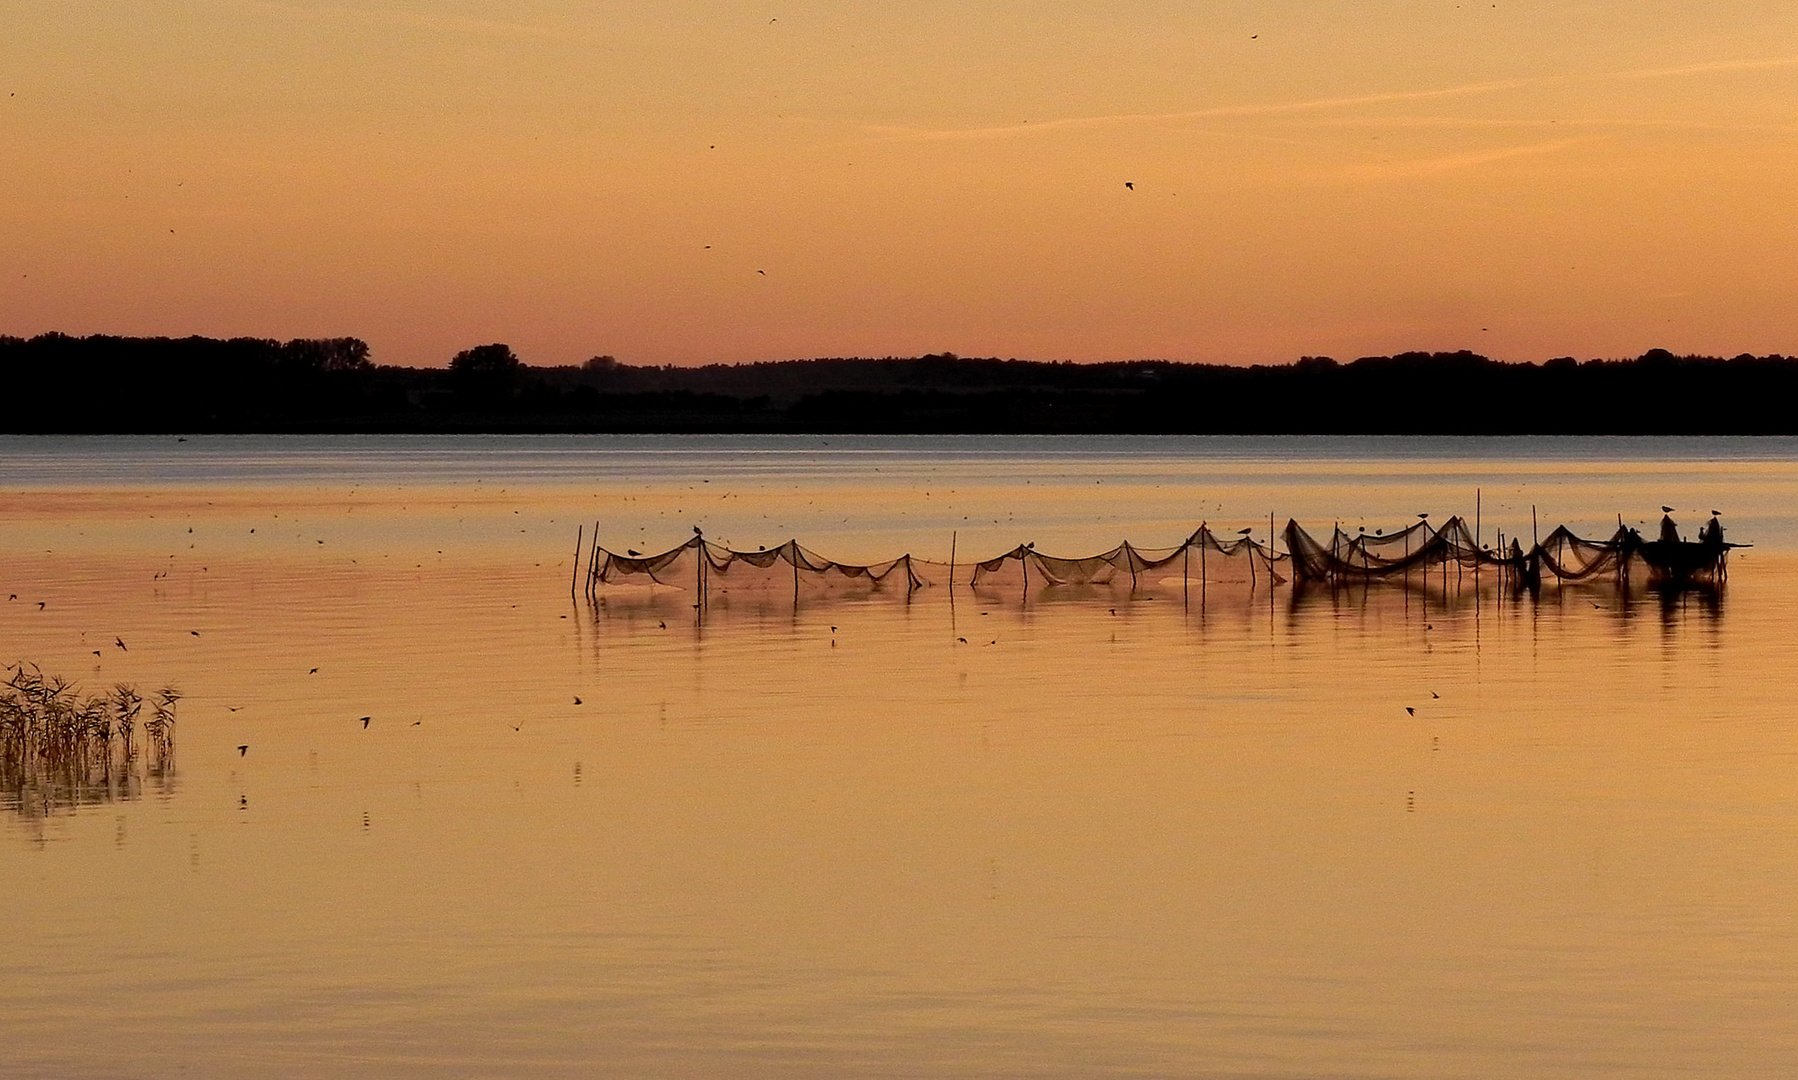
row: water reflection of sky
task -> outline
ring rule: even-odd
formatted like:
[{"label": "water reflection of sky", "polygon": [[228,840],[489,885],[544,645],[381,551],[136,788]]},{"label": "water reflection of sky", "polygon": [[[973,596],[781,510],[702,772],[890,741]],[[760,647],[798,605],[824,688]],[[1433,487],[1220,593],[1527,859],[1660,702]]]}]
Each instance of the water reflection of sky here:
[{"label": "water reflection of sky", "polygon": [[[574,522],[602,518],[608,535],[761,527],[758,492],[787,499],[776,519],[850,548],[957,528],[915,485],[860,481],[771,478],[726,512],[701,477],[607,476],[490,494],[470,483],[396,481],[362,510],[342,483],[141,486],[124,504],[106,491],[6,487],[0,512],[1,649],[101,691],[117,682],[180,686],[180,786],[29,819],[0,812],[0,894],[15,979],[0,984],[12,1065],[27,1075],[129,1074],[151,1060],[214,1075],[1205,1075],[1774,1075],[1798,1054],[1788,1003],[1798,991],[1790,671],[1798,670],[1798,560],[1772,542],[1743,553],[1720,600],[1581,586],[1519,597],[1482,587],[1208,588],[1199,596],[1092,589],[816,596],[736,593],[696,611],[686,589],[570,600]],[[1058,538],[1077,554],[1139,527],[1184,536],[1189,491],[1068,481],[1052,488],[940,461],[1009,522],[971,541]],[[1550,470],[1567,515],[1601,521],[1627,499],[1710,477],[1749,505],[1798,504],[1783,463],[1596,469],[1565,461]],[[1419,464],[1311,465],[1282,492],[1299,508],[1385,504],[1395,524],[1442,491]],[[1265,517],[1264,474],[1210,462],[1205,482]],[[1547,504],[1532,463],[1490,465]],[[827,492],[842,501],[808,519],[799,508]]]},{"label": "water reflection of sky", "polygon": [[24,547],[65,551],[159,546],[176,555],[225,540],[275,555],[281,545],[324,543],[357,555],[463,553],[551,556],[555,537],[597,524],[606,545],[661,551],[702,528],[715,540],[749,548],[794,539],[843,562],[871,562],[906,554],[946,560],[954,533],[967,557],[990,557],[1025,541],[1058,553],[1099,551],[1127,538],[1144,548],[1174,545],[1202,521],[1223,532],[1295,518],[1321,536],[1333,525],[1389,529],[1414,521],[1418,513],[1478,519],[1484,536],[1529,536],[1565,522],[1581,535],[1610,535],[1619,521],[1652,530],[1662,505],[1672,505],[1689,534],[1715,509],[1722,510],[1732,539],[1780,548],[1798,534],[1798,439],[1001,438],[817,437],[193,437],[0,438],[0,517]]}]

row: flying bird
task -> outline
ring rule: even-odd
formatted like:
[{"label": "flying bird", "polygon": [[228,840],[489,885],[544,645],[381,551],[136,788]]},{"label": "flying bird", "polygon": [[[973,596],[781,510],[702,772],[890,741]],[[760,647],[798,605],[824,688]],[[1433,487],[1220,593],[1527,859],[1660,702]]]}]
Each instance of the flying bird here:
[{"label": "flying bird", "polygon": [[1663,505],[1661,508],[1664,513],[1669,513],[1674,512],[1674,508],[1667,506]]},{"label": "flying bird", "polygon": [[574,705],[578,706],[583,704],[582,699],[578,696],[574,696],[573,701]]},{"label": "flying bird", "polygon": [[757,271],[758,275],[762,275],[765,276],[766,274],[765,270],[759,269]]},{"label": "flying bird", "polygon": [[1126,181],[1124,184],[1125,187],[1130,190],[1134,190],[1133,182]]},{"label": "flying bird", "polygon": [[1414,707],[1405,707],[1405,711],[1411,716],[1415,716],[1415,711]]},{"label": "flying bird", "polygon": [[128,651],[127,647],[121,638],[115,637],[115,645],[123,651]]},{"label": "flying bird", "polygon": [[247,755],[248,745],[244,744],[237,747],[240,752],[240,757]]},{"label": "flying bird", "polygon": [[46,603],[44,602],[38,602],[37,605],[40,611],[45,609]]},{"label": "flying bird", "polygon": [[1720,516],[1720,511],[1714,509],[1710,511],[1710,512],[1713,517]]},{"label": "flying bird", "polygon": [[315,674],[319,672],[319,668],[315,667],[309,670],[309,674]]},{"label": "flying bird", "polygon": [[364,716],[360,718],[363,729],[367,729],[372,718],[369,716]]}]

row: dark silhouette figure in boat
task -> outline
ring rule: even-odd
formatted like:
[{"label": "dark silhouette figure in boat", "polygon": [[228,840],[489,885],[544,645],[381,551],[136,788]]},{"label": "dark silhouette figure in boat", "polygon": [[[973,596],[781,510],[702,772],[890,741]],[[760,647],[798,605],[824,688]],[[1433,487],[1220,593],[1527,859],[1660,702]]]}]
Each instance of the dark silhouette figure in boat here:
[{"label": "dark silhouette figure in boat", "polygon": [[1670,514],[1662,518],[1658,540],[1644,543],[1631,534],[1626,541],[1626,558],[1630,547],[1649,565],[1651,580],[1684,587],[1695,582],[1717,583],[1726,572],[1725,558],[1729,550],[1738,545],[1725,543],[1720,518],[1715,516],[1700,528],[1696,543],[1683,541]]}]

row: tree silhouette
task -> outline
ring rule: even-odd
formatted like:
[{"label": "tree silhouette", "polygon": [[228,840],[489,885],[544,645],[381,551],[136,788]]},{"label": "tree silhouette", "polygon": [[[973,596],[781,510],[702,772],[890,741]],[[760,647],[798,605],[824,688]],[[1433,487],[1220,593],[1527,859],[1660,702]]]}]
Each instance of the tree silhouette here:
[{"label": "tree silhouette", "polygon": [[460,352],[451,360],[450,369],[452,384],[459,395],[469,399],[484,398],[487,406],[497,406],[514,393],[523,364],[506,343],[494,343],[474,347]]}]

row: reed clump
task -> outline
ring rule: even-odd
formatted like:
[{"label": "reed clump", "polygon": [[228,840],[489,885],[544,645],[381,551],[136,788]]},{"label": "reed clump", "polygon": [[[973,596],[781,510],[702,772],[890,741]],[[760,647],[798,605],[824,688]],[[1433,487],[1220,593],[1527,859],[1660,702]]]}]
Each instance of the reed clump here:
[{"label": "reed clump", "polygon": [[137,797],[145,780],[166,780],[173,776],[176,709],[181,694],[164,686],[147,699],[126,683],[115,685],[109,692],[86,696],[59,676],[45,676],[37,664],[19,663],[0,687],[0,806],[34,818],[76,806]]}]

